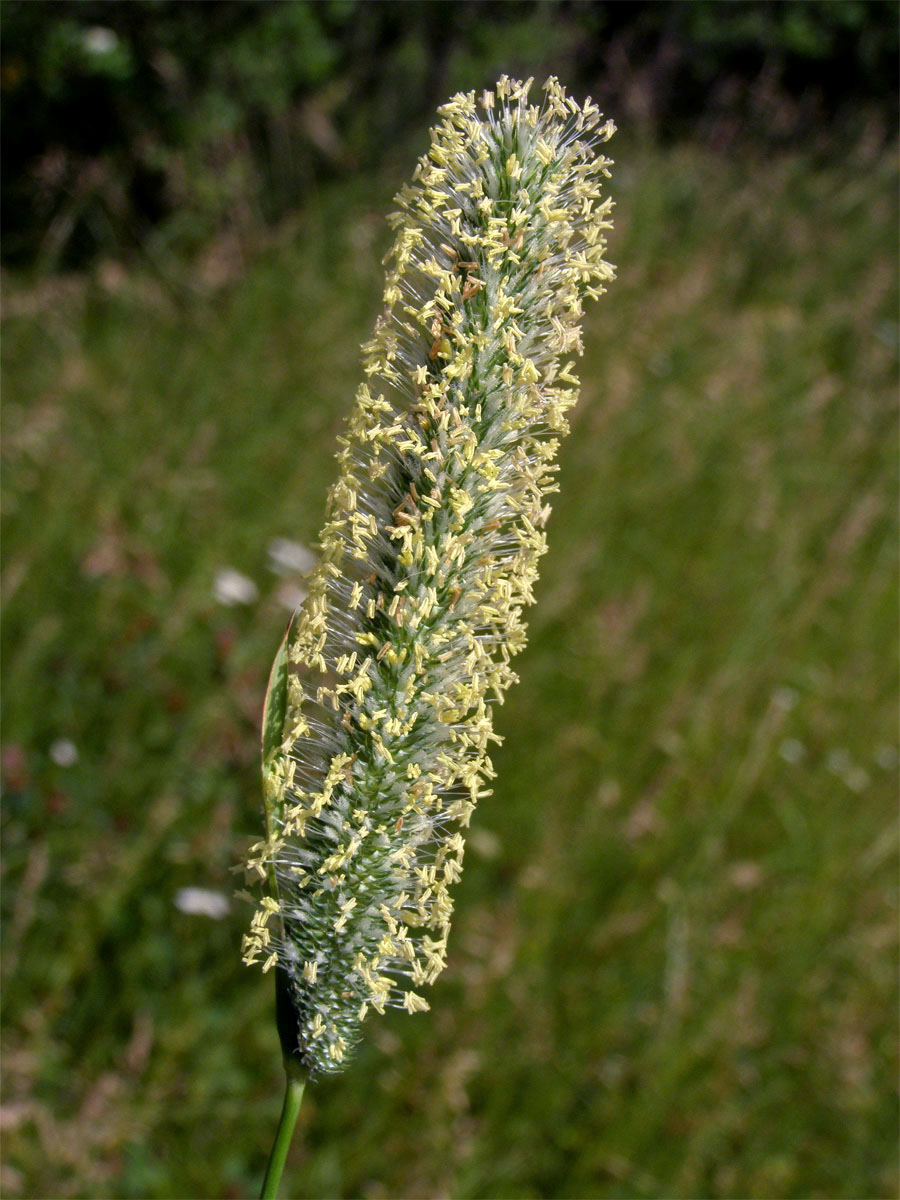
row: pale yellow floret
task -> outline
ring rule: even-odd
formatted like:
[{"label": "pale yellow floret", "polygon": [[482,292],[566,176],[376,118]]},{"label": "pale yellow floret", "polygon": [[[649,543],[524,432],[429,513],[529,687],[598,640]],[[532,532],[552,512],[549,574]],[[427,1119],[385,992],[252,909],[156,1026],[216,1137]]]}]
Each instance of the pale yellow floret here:
[{"label": "pale yellow floret", "polygon": [[430,1007],[428,1003],[425,999],[414,992],[410,991],[405,991],[403,998],[403,1005],[407,1012],[411,1013],[429,1011]]}]

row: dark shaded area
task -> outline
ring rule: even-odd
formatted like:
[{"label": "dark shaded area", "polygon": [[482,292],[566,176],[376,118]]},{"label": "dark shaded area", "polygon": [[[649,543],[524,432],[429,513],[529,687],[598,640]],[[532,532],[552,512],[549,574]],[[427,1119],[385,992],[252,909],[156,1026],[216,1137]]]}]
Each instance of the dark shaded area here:
[{"label": "dark shaded area", "polygon": [[422,3],[362,0],[208,0],[203,4],[169,0],[6,1],[3,5],[2,87],[3,101],[2,227],[4,263],[53,269],[86,265],[98,252],[118,258],[135,250],[190,252],[223,228],[249,229],[281,219],[330,176],[375,165],[394,141],[418,125],[451,90],[492,82],[498,73],[563,73],[568,87],[596,96],[618,119],[662,140],[689,134],[720,146],[745,137],[774,146],[851,128],[863,109],[887,137],[896,126],[898,6],[884,0],[760,0],[600,3],[571,0],[434,0]]}]

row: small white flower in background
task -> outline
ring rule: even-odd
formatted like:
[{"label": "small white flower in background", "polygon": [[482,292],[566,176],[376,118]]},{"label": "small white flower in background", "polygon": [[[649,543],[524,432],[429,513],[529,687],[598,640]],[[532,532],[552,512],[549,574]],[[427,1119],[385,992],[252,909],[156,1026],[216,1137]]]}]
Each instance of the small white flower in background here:
[{"label": "small white flower in background", "polygon": [[227,915],[230,907],[229,901],[222,893],[212,890],[196,887],[187,887],[178,890],[174,897],[175,906],[181,911],[187,914],[205,916],[215,920],[221,920]]},{"label": "small white flower in background", "polygon": [[844,776],[852,769],[853,765],[850,755],[846,748],[842,747],[829,749],[825,762],[826,768],[835,775]]},{"label": "small white flower in background", "polygon": [[789,686],[783,686],[776,689],[772,695],[772,702],[774,706],[788,712],[793,709],[798,702],[799,698],[798,692],[793,688]]},{"label": "small white flower in background", "polygon": [[287,579],[276,589],[275,596],[281,606],[290,612],[294,612],[300,607],[307,597],[307,589]]},{"label": "small white flower in background", "polygon": [[897,749],[893,746],[888,744],[884,744],[878,747],[876,754],[876,762],[878,766],[884,770],[892,770],[896,768],[898,764],[898,754]]},{"label": "small white flower in background", "polygon": [[468,844],[475,854],[482,859],[489,860],[495,859],[502,852],[502,842],[496,834],[489,830],[477,828],[469,830],[468,837]]},{"label": "small white flower in background", "polygon": [[849,751],[844,747],[838,747],[829,751],[825,762],[826,768],[841,779],[849,789],[859,794],[866,790],[872,781],[864,767],[854,763]]},{"label": "small white flower in background", "polygon": [[806,757],[806,750],[803,744],[797,738],[787,738],[781,742],[778,752],[781,758],[792,765],[799,764]]},{"label": "small white flower in background", "polygon": [[256,584],[250,579],[232,568],[223,568],[218,571],[215,578],[213,589],[214,598],[220,603],[227,606],[244,605],[249,605],[257,599],[259,594]]},{"label": "small white flower in background", "polygon": [[100,56],[104,56],[114,51],[118,45],[119,39],[114,31],[106,27],[96,26],[85,31],[82,44],[89,53]]},{"label": "small white flower in background", "polygon": [[65,768],[72,766],[77,762],[79,756],[78,751],[75,745],[71,740],[65,739],[58,739],[52,743],[49,751],[51,760],[58,766]]},{"label": "small white flower in background", "polygon": [[268,545],[269,567],[278,574],[302,574],[311,570],[316,564],[317,558],[310,549],[301,543],[287,538],[275,538]]},{"label": "small white flower in background", "polygon": [[763,879],[763,872],[760,864],[754,861],[743,861],[734,863],[729,872],[729,878],[731,883],[740,890],[749,891],[759,886]]},{"label": "small white flower in background", "polygon": [[843,777],[845,783],[850,790],[857,793],[861,793],[867,789],[871,783],[871,779],[867,771],[862,767],[857,765],[852,767]]}]

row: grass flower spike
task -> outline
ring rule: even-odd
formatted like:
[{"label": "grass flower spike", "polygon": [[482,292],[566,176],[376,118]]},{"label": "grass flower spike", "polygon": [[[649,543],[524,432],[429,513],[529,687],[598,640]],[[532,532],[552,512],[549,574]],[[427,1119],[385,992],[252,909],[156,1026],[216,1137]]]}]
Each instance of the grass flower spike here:
[{"label": "grass flower spike", "polygon": [[525,644],[524,608],[531,603],[554,480],[554,458],[578,389],[571,356],[581,352],[582,298],[599,296],[614,272],[603,256],[612,202],[603,193],[609,162],[599,150],[614,130],[589,100],[579,107],[551,77],[540,104],[528,103],[529,85],[502,77],[493,91],[457,95],[442,108],[430,149],[399,196],[381,315],[364,353],[365,377],[339,451],[340,476],[331,490],[318,567],[273,670],[264,731],[265,840],[254,847],[249,866],[261,882],[263,898],[244,943],[245,961],[278,968],[280,1024],[286,1057],[308,1076],[342,1068],[369,1011],[397,1005],[412,1013],[429,1008],[423,993],[444,967],[452,908],[450,888],[461,874],[464,830],[491,777],[492,705],[516,679],[509,661]]}]

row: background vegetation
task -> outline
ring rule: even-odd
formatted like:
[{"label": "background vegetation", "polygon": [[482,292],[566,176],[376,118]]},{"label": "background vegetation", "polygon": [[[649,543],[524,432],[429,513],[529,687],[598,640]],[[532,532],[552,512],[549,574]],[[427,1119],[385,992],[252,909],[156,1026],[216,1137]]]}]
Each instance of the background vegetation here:
[{"label": "background vegetation", "polygon": [[[377,312],[389,200],[423,148],[432,103],[457,86],[480,87],[501,69],[557,74],[605,100],[623,128],[614,142],[618,281],[589,315],[582,385],[519,686],[499,713],[498,783],[474,821],[446,971],[427,1016],[378,1019],[351,1070],[309,1093],[285,1180],[291,1196],[437,1197],[896,1196],[897,1060],[897,180],[890,72],[881,39],[895,36],[895,6],[852,3],[786,5],[4,4],[6,261],[3,337],[4,1008],[2,1193],[9,1197],[238,1197],[256,1193],[280,1103],[281,1071],[268,982],[239,965],[238,943],[247,918],[231,870],[258,829],[257,730],[267,670],[301,580],[274,540],[316,538],[337,435],[359,376],[358,348]],[[220,919],[186,910],[185,887],[218,893]],[[81,88],[96,107],[74,109]]]},{"label": "background vegetation", "polygon": [[414,3],[353,0],[206,0],[203,4],[171,0],[4,0],[2,57],[3,135],[2,217],[4,262],[81,267],[99,253],[149,256],[156,265],[165,253],[195,251],[214,233],[226,230],[242,242],[296,208],[322,181],[376,168],[385,146],[418,129],[445,97],[505,71],[525,75],[552,69],[572,86],[588,89],[621,122],[664,137],[698,135],[724,149],[748,125],[771,146],[857,124],[859,105],[866,105],[867,121],[896,126],[898,8],[889,0],[627,2],[564,0],[422,0]]}]

